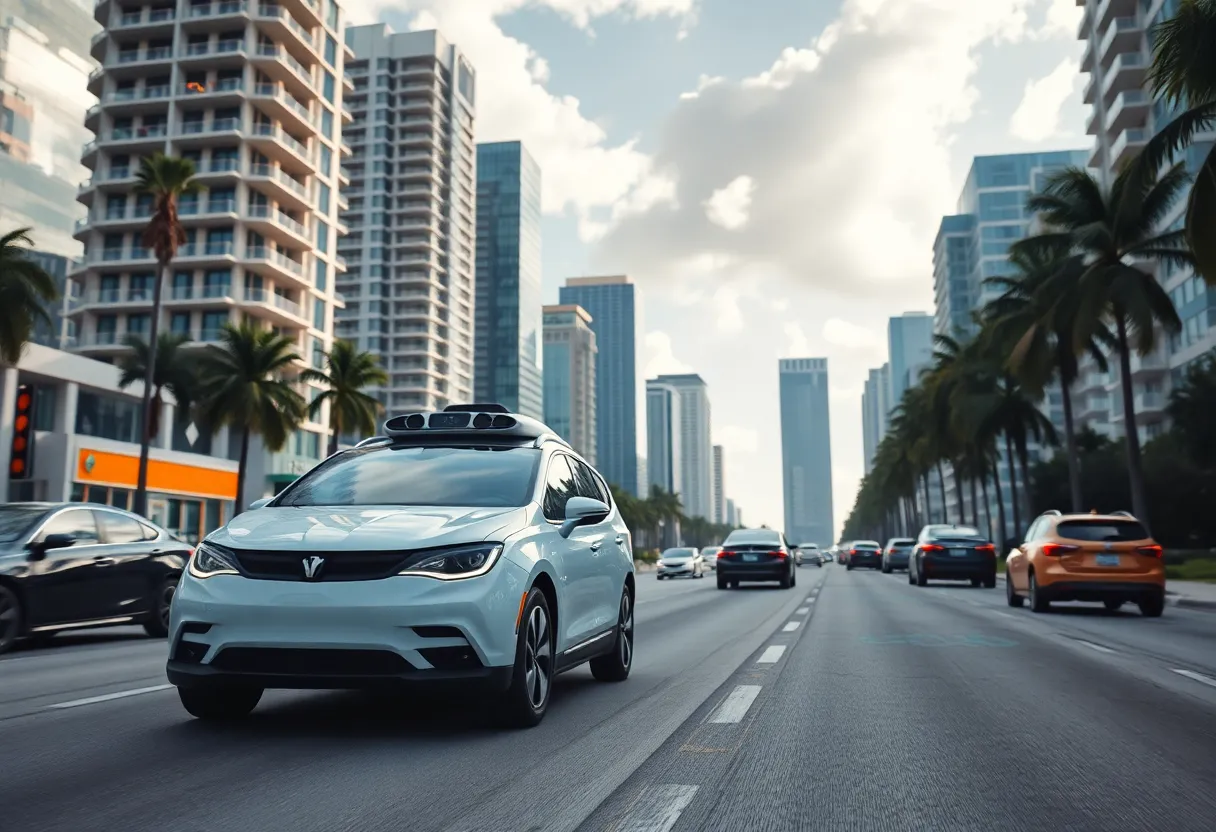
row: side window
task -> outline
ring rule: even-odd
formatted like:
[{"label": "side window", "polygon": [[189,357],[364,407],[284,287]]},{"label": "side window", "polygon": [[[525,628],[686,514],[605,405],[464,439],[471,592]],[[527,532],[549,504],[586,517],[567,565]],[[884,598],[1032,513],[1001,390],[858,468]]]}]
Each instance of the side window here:
[{"label": "side window", "polygon": [[144,539],[144,527],[133,518],[110,511],[100,511],[95,513],[100,521],[101,529],[105,542],[111,544],[121,544],[139,542]]},{"label": "side window", "polygon": [[1036,540],[1040,530],[1044,524],[1044,518],[1038,518],[1030,527],[1025,536],[1024,542],[1032,542]]},{"label": "side window", "polygon": [[90,545],[99,543],[97,524],[92,511],[87,509],[76,509],[60,513],[50,520],[44,528],[39,537],[40,541],[53,534],[73,534],[76,538],[76,545]]},{"label": "side window", "polygon": [[572,469],[574,475],[575,493],[579,496],[603,501],[603,495],[600,491],[595,476],[590,467],[577,459],[569,458],[568,462]]},{"label": "side window", "polygon": [[565,455],[555,454],[550,458],[546,479],[546,488],[543,500],[543,510],[547,519],[553,521],[560,521],[564,519],[566,503],[570,497],[576,494],[574,479]]},{"label": "side window", "polygon": [[600,499],[611,508],[613,504],[611,492],[609,488],[601,477],[593,472],[596,484],[601,496]]},{"label": "side window", "polygon": [[151,526],[142,523],[140,524],[142,536],[142,540],[147,541],[155,540],[159,537],[160,533],[157,529]]}]

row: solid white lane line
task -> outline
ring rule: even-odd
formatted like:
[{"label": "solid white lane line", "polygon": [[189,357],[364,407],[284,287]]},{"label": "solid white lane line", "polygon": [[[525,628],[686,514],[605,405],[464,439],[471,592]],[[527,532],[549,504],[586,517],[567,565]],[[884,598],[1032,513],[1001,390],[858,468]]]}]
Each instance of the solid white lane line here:
[{"label": "solid white lane line", "polygon": [[772,645],[767,647],[758,659],[756,663],[774,663],[778,661],[786,650],[786,645]]},{"label": "solid white lane line", "polygon": [[1181,669],[1170,669],[1175,673],[1209,686],[1216,688],[1216,679],[1197,672]]},{"label": "solid white lane line", "polygon": [[682,812],[691,802],[699,787],[694,785],[682,785],[665,784],[646,786],[631,807],[627,816],[618,828],[624,832],[669,832],[678,820]]},{"label": "solid white lane line", "polygon": [[1109,654],[1112,654],[1116,652],[1115,650],[1105,646],[1081,639],[1074,639],[1074,641],[1098,652]]},{"label": "solid white lane line", "polygon": [[65,709],[98,703],[170,689],[173,685],[161,685],[123,691],[50,705],[48,709]]},{"label": "solid white lane line", "polygon": [[782,632],[792,632],[798,629],[799,623],[795,621],[791,621],[784,626]]},{"label": "solid white lane line", "polygon": [[727,696],[710,717],[709,722],[716,724],[724,724],[739,723],[745,715],[761,690],[761,685],[739,685]]},{"label": "solid white lane line", "polygon": [[796,610],[796,614],[803,615],[809,613],[809,607],[803,607]]}]

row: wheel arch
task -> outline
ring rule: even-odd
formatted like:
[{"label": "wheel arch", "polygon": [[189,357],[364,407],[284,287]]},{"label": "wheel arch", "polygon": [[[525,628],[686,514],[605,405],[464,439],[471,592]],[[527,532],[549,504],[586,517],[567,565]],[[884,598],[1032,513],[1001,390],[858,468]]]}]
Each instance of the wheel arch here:
[{"label": "wheel arch", "polygon": [[542,570],[536,574],[529,589],[535,588],[539,589],[546,599],[549,609],[552,631],[556,640],[560,631],[559,627],[560,613],[558,602],[558,596],[555,582],[548,572]]},{"label": "wheel arch", "polygon": [[14,593],[17,599],[19,605],[18,636],[21,637],[28,633],[30,611],[26,596],[21,587],[19,582],[7,576],[0,575],[0,585]]}]

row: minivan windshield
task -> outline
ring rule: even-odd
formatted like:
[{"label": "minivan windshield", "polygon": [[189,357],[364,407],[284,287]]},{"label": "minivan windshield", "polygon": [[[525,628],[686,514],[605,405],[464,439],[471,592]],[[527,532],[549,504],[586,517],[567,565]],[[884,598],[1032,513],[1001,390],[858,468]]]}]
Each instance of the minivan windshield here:
[{"label": "minivan windshield", "polygon": [[284,490],[274,503],[281,506],[349,506],[382,505],[456,507],[513,507],[526,505],[530,499],[541,450],[530,448],[380,446],[350,450],[318,466]]}]

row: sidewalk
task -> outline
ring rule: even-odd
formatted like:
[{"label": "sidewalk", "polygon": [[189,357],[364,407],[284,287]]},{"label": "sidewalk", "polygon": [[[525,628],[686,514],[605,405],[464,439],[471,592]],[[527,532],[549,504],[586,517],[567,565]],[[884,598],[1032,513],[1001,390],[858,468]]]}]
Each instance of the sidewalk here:
[{"label": "sidewalk", "polygon": [[[1175,580],[1167,580],[1167,605],[1174,605],[1188,608],[1209,610],[1216,612],[1216,584],[1193,581]],[[1004,573],[998,573],[998,580],[1003,581],[1005,577]]]}]

